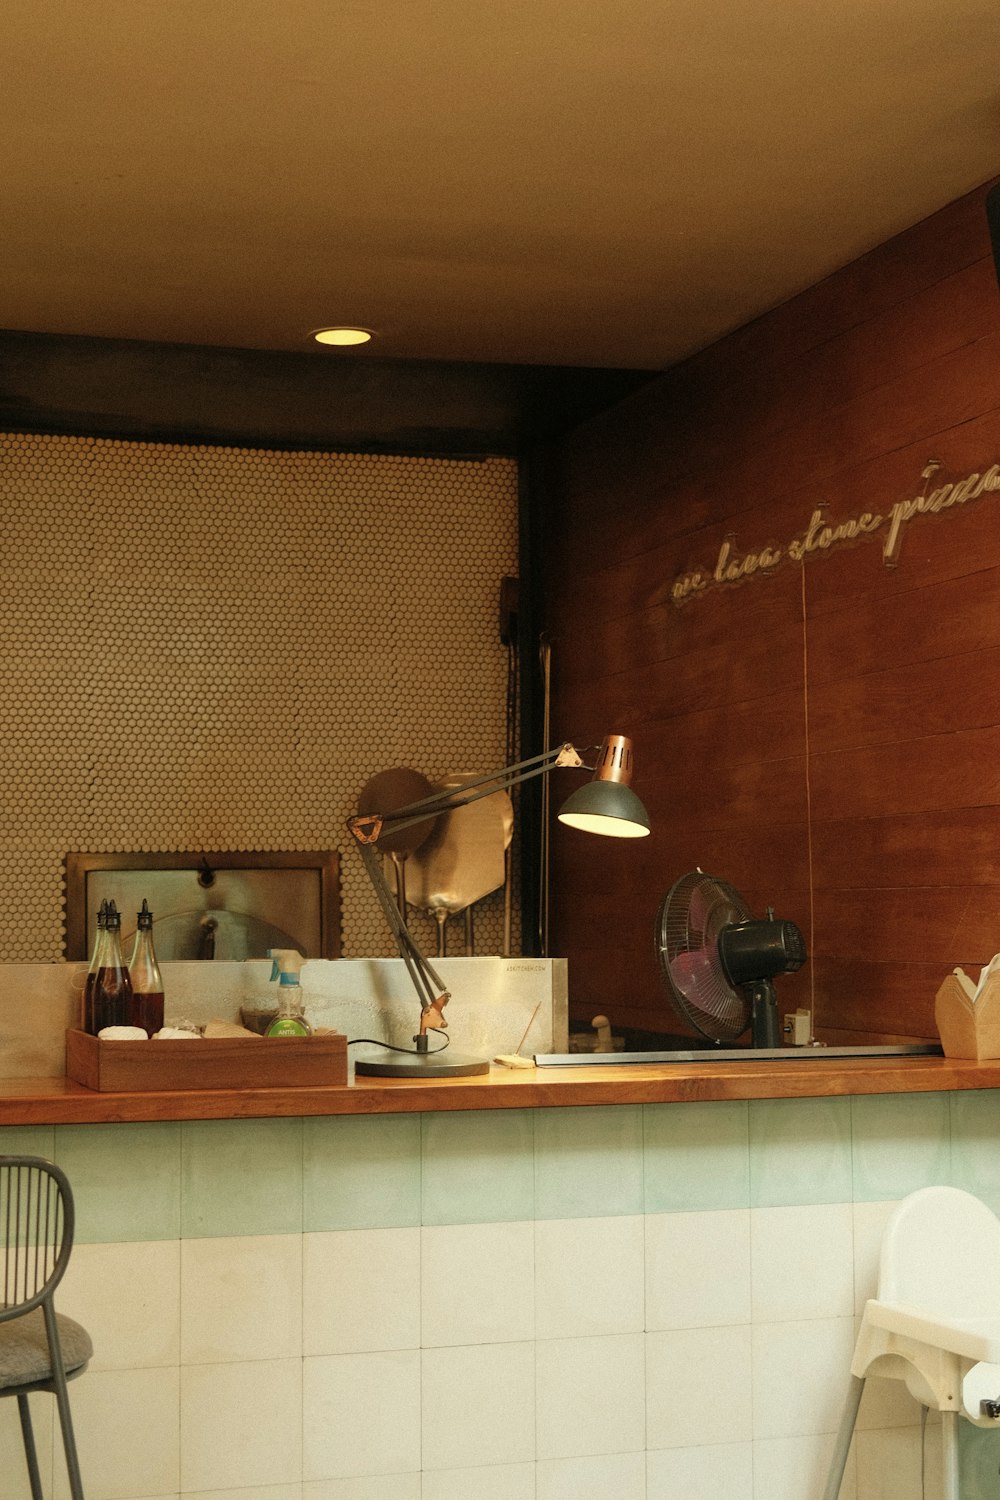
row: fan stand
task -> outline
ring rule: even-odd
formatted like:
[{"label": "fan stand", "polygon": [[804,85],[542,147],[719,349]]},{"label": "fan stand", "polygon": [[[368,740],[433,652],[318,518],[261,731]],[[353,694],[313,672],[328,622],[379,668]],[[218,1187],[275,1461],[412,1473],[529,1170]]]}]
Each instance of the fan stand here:
[{"label": "fan stand", "polygon": [[771,979],[762,979],[746,984],[745,989],[751,999],[752,1006],[751,1019],[752,1048],[773,1048],[779,1046],[781,1039],[775,989]]}]

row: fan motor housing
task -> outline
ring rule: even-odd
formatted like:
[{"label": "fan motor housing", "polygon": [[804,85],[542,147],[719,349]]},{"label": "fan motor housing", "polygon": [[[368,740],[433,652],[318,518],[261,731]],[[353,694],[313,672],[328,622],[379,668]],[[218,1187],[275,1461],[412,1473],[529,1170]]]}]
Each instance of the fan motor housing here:
[{"label": "fan motor housing", "polygon": [[718,946],[719,956],[727,977],[732,984],[740,985],[799,970],[807,959],[804,937],[795,923],[787,920],[750,919],[725,926],[719,934]]}]

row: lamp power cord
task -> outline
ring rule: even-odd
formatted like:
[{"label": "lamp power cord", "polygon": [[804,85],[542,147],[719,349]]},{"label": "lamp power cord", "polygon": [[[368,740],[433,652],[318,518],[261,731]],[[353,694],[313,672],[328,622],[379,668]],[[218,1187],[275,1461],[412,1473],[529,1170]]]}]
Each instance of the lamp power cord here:
[{"label": "lamp power cord", "polygon": [[[365,1043],[409,1055],[418,1055],[418,1049],[397,1046],[378,1039],[359,1037],[348,1041],[347,1046]],[[450,1037],[445,1035],[442,1046],[428,1050],[424,1055],[431,1056],[444,1051],[450,1044]]]}]

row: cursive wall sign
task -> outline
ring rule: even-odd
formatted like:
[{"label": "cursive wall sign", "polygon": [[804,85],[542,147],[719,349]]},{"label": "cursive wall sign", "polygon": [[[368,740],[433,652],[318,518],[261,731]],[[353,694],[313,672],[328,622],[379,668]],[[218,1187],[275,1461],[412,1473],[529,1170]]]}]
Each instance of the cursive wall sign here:
[{"label": "cursive wall sign", "polygon": [[925,483],[923,492],[911,499],[898,501],[883,513],[865,512],[837,524],[827,518],[825,504],[815,508],[806,529],[783,546],[765,545],[756,550],[738,554],[732,535],[722,542],[714,567],[695,568],[676,577],[671,587],[671,602],[680,605],[712,588],[740,582],[755,575],[771,573],[785,558],[800,562],[810,555],[885,529],[883,559],[887,567],[897,565],[905,527],[915,516],[942,512],[1000,489],[1000,463],[995,463],[984,472],[975,472],[958,481],[929,490],[930,481],[941,465],[931,459],[922,472]]}]

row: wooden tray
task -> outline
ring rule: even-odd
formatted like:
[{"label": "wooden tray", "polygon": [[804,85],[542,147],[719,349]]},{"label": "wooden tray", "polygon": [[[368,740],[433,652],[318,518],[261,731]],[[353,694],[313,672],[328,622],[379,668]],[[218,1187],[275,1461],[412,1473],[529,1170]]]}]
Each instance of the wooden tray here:
[{"label": "wooden tray", "polygon": [[66,1076],[98,1092],[115,1092],[306,1087],[346,1085],[347,1079],[347,1037],[338,1034],[298,1038],[202,1038],[197,1041],[107,1041],[73,1028],[66,1033]]},{"label": "wooden tray", "polygon": [[994,974],[988,979],[978,999],[972,1003],[954,973],[946,977],[938,991],[935,1002],[935,1019],[945,1055],[951,1058],[967,1058],[981,1061],[1000,1058],[1000,983]]}]

